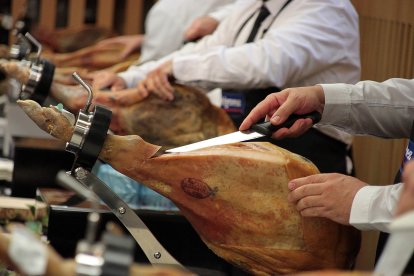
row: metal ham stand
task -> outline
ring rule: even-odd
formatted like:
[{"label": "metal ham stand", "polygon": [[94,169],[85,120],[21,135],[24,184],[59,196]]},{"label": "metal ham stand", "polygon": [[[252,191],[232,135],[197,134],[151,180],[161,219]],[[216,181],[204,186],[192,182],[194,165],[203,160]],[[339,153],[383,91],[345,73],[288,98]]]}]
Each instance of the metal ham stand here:
[{"label": "metal ham stand", "polygon": [[[156,264],[171,265],[185,269],[159,242],[136,213],[103,182],[90,172],[98,157],[104,143],[111,120],[111,111],[103,107],[95,105],[93,112],[88,112],[91,105],[93,95],[90,87],[74,72],[73,77],[88,91],[88,100],[83,110],[80,110],[75,124],[75,129],[71,139],[66,146],[66,150],[75,154],[75,159],[71,172],[58,174],[58,182],[70,187],[77,186],[82,187],[74,191],[81,194],[80,190],[88,190],[86,197],[98,198],[104,202],[116,216],[129,232],[143,251],[151,264]],[[83,254],[91,254],[93,245],[93,239],[96,228],[97,219],[90,218],[89,223],[87,243],[80,252],[77,252],[77,258]],[[83,266],[98,266],[102,265],[93,258],[90,258],[90,262],[77,264]],[[97,212],[93,212],[91,216],[99,216]],[[82,258],[84,262],[88,258]]]}]

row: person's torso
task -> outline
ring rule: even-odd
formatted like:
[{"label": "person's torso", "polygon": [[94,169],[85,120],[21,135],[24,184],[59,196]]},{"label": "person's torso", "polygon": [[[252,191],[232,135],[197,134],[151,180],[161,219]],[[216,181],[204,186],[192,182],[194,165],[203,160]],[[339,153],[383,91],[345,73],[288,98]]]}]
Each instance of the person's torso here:
[{"label": "person's torso", "polygon": [[141,54],[140,63],[161,58],[180,48],[183,44],[184,40],[184,32],[194,19],[208,14],[221,7],[234,1],[235,0],[161,0],[156,2],[148,13],[145,23],[145,38],[141,50]]}]

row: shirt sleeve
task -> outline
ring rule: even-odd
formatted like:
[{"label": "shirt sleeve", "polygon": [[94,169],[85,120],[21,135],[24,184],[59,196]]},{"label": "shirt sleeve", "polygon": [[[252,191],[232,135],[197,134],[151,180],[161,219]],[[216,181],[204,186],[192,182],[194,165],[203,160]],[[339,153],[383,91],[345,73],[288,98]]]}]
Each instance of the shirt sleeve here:
[{"label": "shirt sleeve", "polygon": [[350,217],[350,224],[360,230],[377,230],[385,232],[389,232],[388,227],[393,218],[399,197],[402,190],[402,183],[397,183],[399,184],[384,186],[365,186],[358,191],[353,201]]},{"label": "shirt sleeve", "polygon": [[122,78],[125,82],[127,87],[130,88],[135,87],[138,83],[139,81],[143,80],[150,71],[153,70],[158,67],[161,63],[158,61],[150,61],[140,65],[133,65],[131,66],[125,71],[118,73],[118,76]]},{"label": "shirt sleeve", "polygon": [[[173,61],[174,76],[180,81],[187,82],[205,83],[206,87],[212,88],[217,87],[239,89],[260,88],[272,86],[283,87],[290,84],[300,84],[305,79],[318,74],[324,70],[345,61],[350,51],[347,47],[357,35],[357,19],[348,14],[343,7],[332,2],[322,4],[317,1],[294,1],[277,17],[263,38],[255,42],[232,47],[228,45],[219,45],[212,50],[204,53],[175,57]],[[227,20],[221,23],[227,25],[216,32],[224,32],[223,36],[231,36],[228,31],[235,29],[234,25],[229,25]],[[328,77],[332,80],[332,76]]]},{"label": "shirt sleeve", "polygon": [[[122,77],[127,85],[127,87],[132,87],[136,86],[138,82],[144,79],[148,73],[155,69],[163,63],[169,60],[173,60],[178,57],[183,56],[187,56],[189,57],[202,55],[215,50],[218,45],[223,45],[230,46],[231,40],[229,40],[228,33],[221,31],[215,31],[212,35],[208,35],[204,37],[199,41],[195,43],[188,43],[178,50],[158,60],[145,62],[141,64],[137,65],[133,65],[128,68],[128,70],[117,74]],[[229,18],[226,24],[219,24],[218,30],[222,28],[228,28],[227,25],[231,26],[235,23],[233,18]],[[174,77],[180,80],[177,76],[174,70]],[[192,70],[190,67],[186,70]]]},{"label": "shirt sleeve", "polygon": [[402,79],[394,78],[381,83],[372,81],[364,81],[360,82],[355,85],[345,84],[322,84],[325,95],[325,105],[324,110],[320,124],[326,124],[333,125],[346,131],[355,134],[365,134],[388,138],[408,138],[412,126],[414,115],[414,79]]},{"label": "shirt sleeve", "polygon": [[186,27],[190,21],[190,17],[183,12],[179,12],[183,9],[177,6],[178,4],[173,1],[159,1],[149,10],[145,24],[145,37],[141,49],[140,64],[152,60],[156,60],[165,56],[180,48],[183,44],[184,39],[183,34]]}]

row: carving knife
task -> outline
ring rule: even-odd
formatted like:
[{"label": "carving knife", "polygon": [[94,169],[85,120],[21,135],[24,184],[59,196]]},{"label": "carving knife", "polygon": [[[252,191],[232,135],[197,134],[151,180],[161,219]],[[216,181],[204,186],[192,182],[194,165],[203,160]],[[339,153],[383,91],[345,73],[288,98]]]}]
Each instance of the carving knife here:
[{"label": "carving knife", "polygon": [[269,122],[266,122],[252,125],[250,129],[246,131],[239,131],[221,136],[179,147],[167,150],[165,151],[169,153],[186,152],[202,148],[218,145],[228,144],[233,143],[250,140],[266,136],[267,137],[271,137],[272,133],[277,130],[283,128],[288,128],[292,126],[296,120],[301,119],[307,118],[311,118],[314,124],[320,121],[321,117],[320,113],[315,111],[310,113],[301,115],[293,114],[283,123],[279,125],[273,125]]}]

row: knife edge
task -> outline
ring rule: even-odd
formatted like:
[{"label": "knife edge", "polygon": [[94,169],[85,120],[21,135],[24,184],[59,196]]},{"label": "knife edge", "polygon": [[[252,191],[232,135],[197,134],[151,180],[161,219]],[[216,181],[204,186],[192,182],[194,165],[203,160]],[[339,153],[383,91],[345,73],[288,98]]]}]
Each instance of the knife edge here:
[{"label": "knife edge", "polygon": [[167,153],[171,153],[186,152],[207,147],[225,144],[229,144],[259,138],[266,135],[250,130],[246,131],[239,131],[227,134],[209,139],[190,144],[175,148],[166,150]]},{"label": "knife edge", "polygon": [[293,114],[288,117],[286,121],[279,125],[272,125],[270,121],[266,122],[252,125],[251,129],[244,131],[239,131],[227,134],[209,139],[197,142],[172,149],[166,150],[166,153],[171,153],[186,152],[207,147],[213,146],[233,143],[245,141],[254,139],[266,136],[270,137],[274,131],[283,128],[289,128],[299,119],[311,118],[314,124],[320,121],[322,115],[318,112],[315,111],[310,113],[300,115],[296,114]]}]

